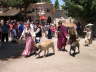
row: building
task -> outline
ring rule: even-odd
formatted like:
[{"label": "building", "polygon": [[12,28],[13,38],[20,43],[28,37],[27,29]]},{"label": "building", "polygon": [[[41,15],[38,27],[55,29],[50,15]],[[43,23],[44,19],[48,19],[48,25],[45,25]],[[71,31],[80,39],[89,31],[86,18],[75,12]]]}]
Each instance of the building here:
[{"label": "building", "polygon": [[62,10],[56,10],[55,13],[54,17],[57,18],[58,18],[62,17],[67,18],[66,11]]},{"label": "building", "polygon": [[42,15],[44,19],[44,17],[47,18],[49,16],[54,17],[55,12],[55,8],[54,8],[53,4],[48,3],[44,2],[42,2],[40,3],[30,4],[27,9],[26,14],[28,17],[31,17],[35,19],[36,21],[36,19],[40,19],[40,18]]},{"label": "building", "polygon": [[[3,4],[9,0],[1,0],[0,3],[0,19],[4,19],[5,20],[18,18],[19,21],[21,16],[20,15],[21,11],[20,8],[13,7],[9,7],[5,4]],[[18,16],[19,14],[19,18]]]}]

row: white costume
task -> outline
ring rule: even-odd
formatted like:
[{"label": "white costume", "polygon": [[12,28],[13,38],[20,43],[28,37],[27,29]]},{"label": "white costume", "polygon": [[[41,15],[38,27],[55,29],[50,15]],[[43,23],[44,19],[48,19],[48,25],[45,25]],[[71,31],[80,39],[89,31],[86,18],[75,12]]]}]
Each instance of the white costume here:
[{"label": "white costume", "polygon": [[35,37],[35,33],[30,27],[29,29],[25,28],[22,33],[21,37],[24,36],[25,38],[26,33],[32,35],[30,36]]}]

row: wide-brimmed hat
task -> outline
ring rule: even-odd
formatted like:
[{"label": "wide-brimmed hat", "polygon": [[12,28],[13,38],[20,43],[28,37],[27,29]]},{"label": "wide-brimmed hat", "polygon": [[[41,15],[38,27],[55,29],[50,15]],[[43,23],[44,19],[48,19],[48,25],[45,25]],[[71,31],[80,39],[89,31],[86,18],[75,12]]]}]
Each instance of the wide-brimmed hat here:
[{"label": "wide-brimmed hat", "polygon": [[86,25],[86,27],[90,26],[94,26],[92,25],[94,24],[90,23]]},{"label": "wide-brimmed hat", "polygon": [[58,24],[62,24],[62,21],[59,21]]}]

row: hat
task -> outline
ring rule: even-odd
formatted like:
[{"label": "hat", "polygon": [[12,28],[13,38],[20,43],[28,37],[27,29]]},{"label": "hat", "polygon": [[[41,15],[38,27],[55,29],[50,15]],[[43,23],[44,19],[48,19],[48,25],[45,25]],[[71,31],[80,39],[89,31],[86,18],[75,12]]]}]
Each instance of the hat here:
[{"label": "hat", "polygon": [[58,24],[62,24],[62,21],[59,21]]}]

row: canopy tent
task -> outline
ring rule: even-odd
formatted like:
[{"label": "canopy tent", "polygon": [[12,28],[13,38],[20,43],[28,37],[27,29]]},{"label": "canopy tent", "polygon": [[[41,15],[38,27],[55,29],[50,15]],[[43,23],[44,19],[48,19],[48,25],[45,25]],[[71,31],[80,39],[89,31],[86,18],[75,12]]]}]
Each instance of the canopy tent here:
[{"label": "canopy tent", "polygon": [[48,18],[45,16],[40,16],[40,18],[38,19],[42,20],[46,20]]}]

